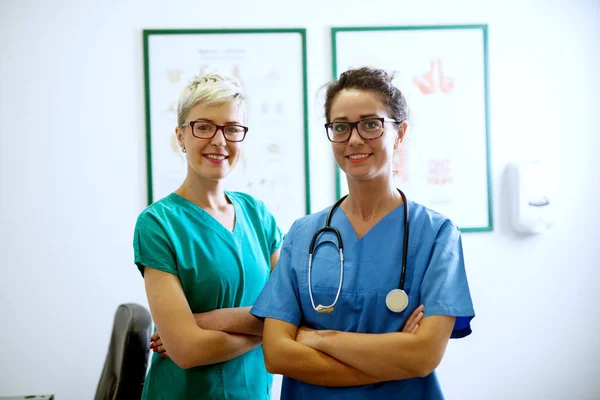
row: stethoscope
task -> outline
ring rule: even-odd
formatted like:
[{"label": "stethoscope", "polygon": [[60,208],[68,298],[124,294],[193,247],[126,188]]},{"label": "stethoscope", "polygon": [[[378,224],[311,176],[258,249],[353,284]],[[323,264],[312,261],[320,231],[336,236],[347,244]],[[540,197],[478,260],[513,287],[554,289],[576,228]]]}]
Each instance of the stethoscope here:
[{"label": "stethoscope", "polygon": [[[314,310],[320,313],[329,313],[333,311],[334,307],[337,302],[342,288],[344,269],[343,243],[340,232],[336,228],[331,226],[331,221],[333,214],[347,196],[347,195],[337,201],[333,206],[329,212],[326,221],[325,226],[319,230],[313,235],[309,248],[308,273],[308,286],[311,303]],[[336,296],[332,304],[327,306],[320,304],[315,306],[312,290],[311,278],[312,260],[315,249],[320,245],[329,242],[334,243],[339,250],[340,260],[340,273],[339,284]],[[386,305],[390,311],[399,313],[403,311],[408,307],[409,301],[408,296],[404,290],[404,286],[408,248],[409,222],[408,206],[406,197],[400,189],[397,189],[401,196],[404,204],[404,234],[402,258],[402,268],[399,288],[392,289],[386,296]],[[320,243],[315,247],[315,243],[320,234],[326,232],[331,232],[335,234],[337,238],[337,244],[331,240],[327,240]]]}]

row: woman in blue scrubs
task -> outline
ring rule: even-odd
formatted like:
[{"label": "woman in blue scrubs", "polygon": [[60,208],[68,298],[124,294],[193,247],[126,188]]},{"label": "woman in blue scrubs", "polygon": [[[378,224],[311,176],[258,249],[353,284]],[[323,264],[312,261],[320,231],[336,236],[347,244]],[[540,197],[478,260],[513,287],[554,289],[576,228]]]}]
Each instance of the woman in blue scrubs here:
[{"label": "woman in blue scrubs", "polygon": [[[284,375],[281,399],[444,399],[434,370],[440,362],[449,339],[464,337],[471,333],[470,322],[474,315],[463,259],[460,231],[449,219],[415,202],[405,201],[393,182],[393,154],[403,140],[407,127],[408,110],[404,96],[392,83],[392,77],[382,70],[362,68],[348,71],[327,88],[325,108],[327,134],[337,163],[346,175],[349,193],[332,215],[330,225],[339,231],[343,244],[343,278],[340,274],[339,240],[331,230],[318,235],[309,268],[309,250],[314,234],[325,226],[331,207],[296,221],[285,238],[277,267],[251,310],[252,314],[265,320],[263,343],[266,366],[270,372]],[[405,211],[408,211],[409,228],[403,289],[408,301],[406,309],[390,300],[388,294],[399,287],[405,235]],[[402,332],[402,328],[411,313],[422,303],[425,315],[414,333]]]},{"label": "woman in blue scrubs", "polygon": [[238,164],[247,130],[244,93],[236,79],[210,74],[196,77],[181,93],[178,104],[178,118],[176,132],[178,143],[187,160],[187,175],[181,186],[172,193],[149,206],[138,217],[134,235],[135,262],[143,276],[149,304],[154,322],[161,336],[153,335],[155,352],[144,386],[143,399],[211,399],[266,400],[270,398],[271,375],[266,371],[261,345],[262,323],[249,314],[249,310],[263,288],[278,257],[282,236],[273,217],[263,203],[246,194],[224,190],[224,180]]}]

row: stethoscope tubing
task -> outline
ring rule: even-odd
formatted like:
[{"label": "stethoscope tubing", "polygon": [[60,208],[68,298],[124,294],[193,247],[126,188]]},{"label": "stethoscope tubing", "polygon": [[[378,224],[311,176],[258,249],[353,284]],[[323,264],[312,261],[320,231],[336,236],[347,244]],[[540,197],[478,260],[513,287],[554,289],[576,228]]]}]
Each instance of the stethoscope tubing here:
[{"label": "stethoscope tubing", "polygon": [[[343,245],[343,241],[339,230],[331,226],[332,215],[346,198],[347,194],[336,202],[329,211],[326,221],[325,226],[317,231],[312,238],[309,247],[308,274],[308,286],[310,299],[313,309],[319,312],[331,312],[338,300],[340,295],[343,281],[344,266]],[[340,279],[336,296],[332,304],[328,306],[319,305],[315,307],[314,299],[312,292],[312,261],[315,248],[315,244],[319,236],[326,232],[331,232],[335,234],[337,239],[337,245],[340,255]],[[401,196],[404,204],[404,232],[401,276],[399,286],[399,290],[405,293],[404,289],[406,270],[408,249],[409,221],[408,204],[405,194],[399,189],[397,189]],[[329,242],[334,242],[330,240],[318,244]]]}]

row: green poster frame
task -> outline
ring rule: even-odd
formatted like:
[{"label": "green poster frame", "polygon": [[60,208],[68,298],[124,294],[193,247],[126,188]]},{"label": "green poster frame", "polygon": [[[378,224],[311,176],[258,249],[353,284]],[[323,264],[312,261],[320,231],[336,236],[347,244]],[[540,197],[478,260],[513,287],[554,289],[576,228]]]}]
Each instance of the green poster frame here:
[{"label": "green poster frame", "polygon": [[308,117],[307,76],[307,58],[306,29],[302,28],[291,28],[287,29],[149,29],[143,30],[144,77],[145,99],[146,142],[147,195],[147,202],[150,204],[157,199],[153,197],[153,179],[152,146],[151,103],[150,63],[150,54],[149,41],[151,37],[158,35],[211,35],[215,34],[222,35],[250,34],[263,35],[289,33],[295,33],[301,36],[302,58],[302,79],[303,97],[302,101],[303,109],[304,135],[304,161],[305,197],[305,213],[309,214],[311,210],[309,155]]},{"label": "green poster frame", "polygon": [[[488,232],[493,231],[494,227],[493,214],[493,205],[491,175],[490,140],[489,133],[490,129],[489,118],[489,81],[488,58],[488,27],[485,23],[475,25],[434,25],[412,26],[374,26],[352,27],[331,27],[332,74],[332,79],[337,80],[339,71],[338,70],[338,51],[337,47],[338,34],[342,34],[345,32],[402,31],[449,30],[481,30],[483,39],[483,70],[484,82],[482,82],[484,90],[485,127],[487,195],[488,200],[487,209],[488,224],[483,226],[461,228],[461,232]],[[335,190],[336,198],[340,198],[341,194],[341,187],[340,182],[341,176],[339,167],[335,164]]]}]

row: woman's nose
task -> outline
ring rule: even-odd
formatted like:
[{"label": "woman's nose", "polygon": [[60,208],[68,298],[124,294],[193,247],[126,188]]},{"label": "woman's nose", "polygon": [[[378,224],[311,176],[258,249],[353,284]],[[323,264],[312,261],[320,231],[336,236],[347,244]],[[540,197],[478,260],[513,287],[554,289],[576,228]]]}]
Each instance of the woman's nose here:
[{"label": "woman's nose", "polygon": [[218,127],[215,133],[215,134],[211,140],[211,144],[212,144],[216,146],[224,146],[226,143],[223,128]]},{"label": "woman's nose", "polygon": [[351,131],[349,140],[349,144],[352,145],[360,145],[364,144],[364,140],[363,139],[360,135],[358,131],[358,127],[351,127]]}]

